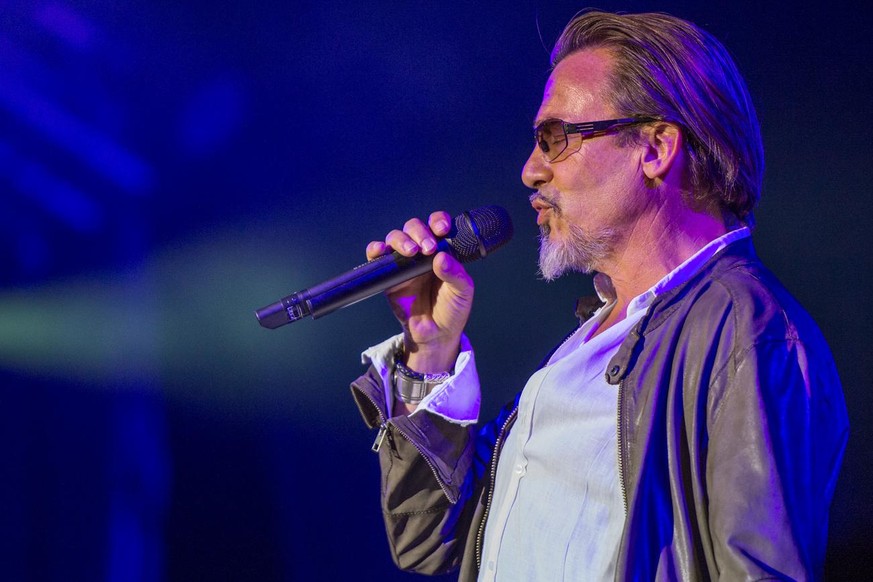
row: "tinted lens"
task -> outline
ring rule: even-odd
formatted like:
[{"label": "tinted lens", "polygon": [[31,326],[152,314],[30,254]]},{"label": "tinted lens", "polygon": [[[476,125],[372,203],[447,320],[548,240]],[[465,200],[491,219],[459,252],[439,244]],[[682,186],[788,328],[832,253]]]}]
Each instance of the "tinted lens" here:
[{"label": "tinted lens", "polygon": [[564,123],[560,120],[547,120],[535,128],[535,139],[538,146],[545,156],[547,160],[551,161],[558,157],[567,147],[567,137],[564,128]]}]

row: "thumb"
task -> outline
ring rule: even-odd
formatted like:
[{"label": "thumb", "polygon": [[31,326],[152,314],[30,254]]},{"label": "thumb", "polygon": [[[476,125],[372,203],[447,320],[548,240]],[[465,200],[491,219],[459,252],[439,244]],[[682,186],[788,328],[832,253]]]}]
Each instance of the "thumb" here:
[{"label": "thumb", "polygon": [[458,294],[464,296],[472,295],[473,285],[473,281],[462,264],[450,254],[445,252],[440,252],[435,257],[433,263],[433,272],[440,280],[447,284]]}]

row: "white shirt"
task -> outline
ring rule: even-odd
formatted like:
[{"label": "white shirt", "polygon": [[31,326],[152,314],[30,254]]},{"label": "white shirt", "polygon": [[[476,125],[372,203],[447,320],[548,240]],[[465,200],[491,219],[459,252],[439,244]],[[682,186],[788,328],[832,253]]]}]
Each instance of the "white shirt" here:
[{"label": "white shirt", "polygon": [[[554,352],[547,364],[532,376],[522,392],[517,419],[508,436],[499,459],[494,494],[485,533],[480,580],[608,580],[613,578],[615,559],[625,517],[617,471],[617,389],[605,381],[606,367],[633,326],[639,321],[657,295],[665,293],[691,278],[699,267],[723,247],[750,234],[745,227],[713,240],[629,304],[626,317],[595,337],[591,337],[615,305],[615,294],[608,277],[599,273],[595,278],[595,288],[605,304]],[[464,337],[454,376],[430,394],[413,414],[427,410],[462,425],[477,421],[480,395],[472,349]],[[394,402],[389,379],[393,355],[403,336],[397,336],[364,352],[362,360],[374,363],[382,375],[388,403]]]}]

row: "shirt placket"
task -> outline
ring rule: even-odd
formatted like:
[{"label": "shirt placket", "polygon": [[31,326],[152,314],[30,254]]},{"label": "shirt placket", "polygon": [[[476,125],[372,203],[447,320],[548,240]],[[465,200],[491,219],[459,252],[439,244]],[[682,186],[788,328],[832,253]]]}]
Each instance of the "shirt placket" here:
[{"label": "shirt placket", "polygon": [[[507,475],[505,492],[495,498],[498,505],[489,518],[489,526],[494,525],[499,532],[488,546],[485,557],[482,563],[483,569],[480,580],[491,581],[496,579],[497,572],[496,568],[503,537],[510,513],[517,499],[520,484],[527,471],[528,460],[524,453],[524,448],[530,437],[532,418],[532,406],[548,374],[545,374],[535,386],[528,386],[535,389],[530,393],[530,402],[519,407],[519,415],[508,438],[514,439],[512,443],[506,443],[511,447],[512,453],[511,459],[506,457],[506,447],[504,447],[499,461],[498,470],[500,477]],[[511,461],[511,469],[507,474],[502,465],[503,461]],[[523,439],[519,439],[519,435],[524,435]]]}]

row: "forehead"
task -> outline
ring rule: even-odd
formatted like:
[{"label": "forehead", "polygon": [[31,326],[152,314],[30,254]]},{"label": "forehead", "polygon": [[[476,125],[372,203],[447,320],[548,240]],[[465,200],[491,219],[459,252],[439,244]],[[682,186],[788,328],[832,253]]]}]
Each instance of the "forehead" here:
[{"label": "forehead", "polygon": [[601,119],[613,110],[605,101],[609,78],[612,68],[612,56],[604,49],[592,49],[575,52],[561,60],[552,72],[546,84],[542,103],[538,112],[535,124],[545,119],[554,118],[577,122]]}]

